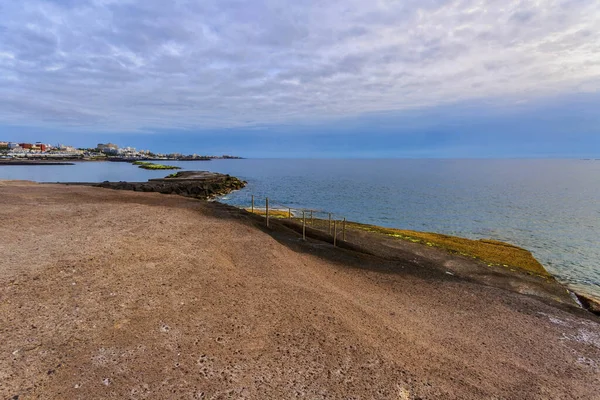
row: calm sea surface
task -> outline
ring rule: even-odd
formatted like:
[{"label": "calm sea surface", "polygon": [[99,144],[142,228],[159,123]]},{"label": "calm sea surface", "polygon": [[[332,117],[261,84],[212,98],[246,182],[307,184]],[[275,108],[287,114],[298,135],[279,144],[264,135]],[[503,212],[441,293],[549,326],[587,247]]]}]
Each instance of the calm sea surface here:
[{"label": "calm sea surface", "polygon": [[[188,170],[207,170],[231,174],[250,182],[246,188],[225,197],[222,201],[233,205],[249,205],[252,193],[258,201],[267,196],[274,202],[297,208],[305,207],[332,212],[352,220],[385,226],[444,233],[472,238],[490,238],[508,242],[528,249],[559,279],[574,288],[600,298],[600,160],[415,160],[402,159],[384,160],[308,160],[252,159],[248,160],[215,160],[208,162],[168,162]],[[126,163],[84,162],[71,166],[0,166],[0,179],[25,179],[43,182],[70,181],[141,181],[167,175],[169,171],[146,171]]]}]

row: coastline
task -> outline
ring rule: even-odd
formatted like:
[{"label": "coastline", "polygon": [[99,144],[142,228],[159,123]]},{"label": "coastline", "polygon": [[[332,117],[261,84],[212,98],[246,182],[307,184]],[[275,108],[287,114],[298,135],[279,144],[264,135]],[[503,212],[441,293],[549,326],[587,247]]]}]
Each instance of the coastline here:
[{"label": "coastline", "polygon": [[[261,217],[227,205],[179,196],[129,191],[116,191],[82,185],[39,184],[1,181],[0,212],[5,222],[0,228],[8,256],[0,260],[0,328],[4,339],[0,346],[0,363],[3,376],[2,397],[74,398],[129,397],[133,392],[158,397],[190,397],[201,392],[208,398],[230,391],[233,397],[260,398],[289,398],[299,391],[310,397],[325,394],[331,398],[366,397],[376,392],[380,398],[457,398],[592,398],[600,389],[598,374],[600,363],[600,325],[596,316],[571,306],[489,285],[446,272],[468,261],[465,257],[409,242],[389,241],[378,245],[387,251],[373,255],[353,249],[337,248],[315,237],[303,242],[290,223],[276,219],[268,230]],[[376,243],[365,238],[359,245],[373,252]],[[37,213],[22,212],[35,206]],[[403,244],[423,250],[416,253]]]},{"label": "coastline", "polygon": [[111,182],[107,181],[98,183],[94,182],[57,182],[58,184],[88,186],[119,190],[128,190],[142,192],[157,192],[163,194],[175,194],[186,197],[191,197],[205,200],[228,194],[233,191],[241,189],[246,186],[246,182],[226,174],[214,173],[206,171],[183,171],[174,173],[162,178],[149,179],[147,182],[127,182],[123,181],[115,182]]},{"label": "coastline", "polygon": [[[516,269],[552,281],[564,289],[569,295],[569,299],[582,308],[600,316],[600,299],[578,289],[573,289],[560,282],[539,263],[528,250],[507,243],[484,239],[480,240],[472,240],[461,237],[445,235],[436,233],[405,230],[374,225],[351,221],[347,221],[350,229],[368,232],[384,237],[396,239],[440,248],[452,254],[457,254],[482,261],[481,265],[493,269],[508,278],[505,269],[509,269],[512,274]],[[164,194],[177,194],[183,196],[206,200],[218,198],[236,190],[242,189],[247,183],[234,177],[217,173],[209,173],[205,171],[185,171],[178,174],[197,174],[196,178],[164,179],[166,178],[151,179],[146,182],[55,182],[66,185],[81,185],[108,188],[118,190],[129,190],[145,192],[158,192]],[[495,258],[486,259],[469,247],[490,245],[505,248],[515,249],[523,253],[515,264],[511,254],[501,254]],[[287,210],[283,210],[273,218],[285,219]],[[569,303],[561,296],[555,296],[556,301]],[[503,283],[493,282],[494,285],[507,286]],[[469,274],[480,273],[471,270]],[[40,161],[40,165],[47,164]],[[324,236],[320,239],[327,240]]]},{"label": "coastline", "polygon": [[[337,240],[337,246],[359,252],[393,260],[406,258],[415,255],[423,257],[421,263],[426,264],[428,268],[440,270],[451,275],[511,291],[536,296],[549,301],[578,307],[600,316],[600,301],[589,294],[577,291],[560,282],[527,250],[514,245],[498,241],[484,239],[476,240],[428,232],[414,231],[390,228],[350,221],[346,221],[348,241]],[[306,237],[333,243],[333,237],[326,232],[328,220],[314,219],[313,224],[306,223]],[[302,234],[302,218],[288,218],[288,210],[270,210],[271,218],[287,227],[295,230],[298,234]],[[265,216],[264,209],[255,208],[254,214]],[[448,263],[448,257],[454,259]]]},{"label": "coastline", "polygon": [[[350,240],[356,242],[364,241],[365,236],[372,236],[365,246],[353,246],[338,240],[338,246],[345,247],[370,254],[380,256],[382,252],[388,252],[389,247],[397,247],[399,241],[404,243],[404,248],[409,248],[411,252],[419,252],[432,247],[442,252],[464,257],[465,264],[478,264],[459,271],[453,271],[463,277],[510,290],[533,294],[537,292],[527,285],[519,285],[518,281],[523,279],[528,280],[532,277],[552,287],[553,296],[546,293],[540,296],[550,298],[554,301],[575,305],[600,317],[600,299],[589,293],[572,288],[556,279],[528,250],[509,243],[488,239],[473,239],[436,233],[393,228],[351,221],[345,221],[349,232],[354,231]],[[270,217],[294,229],[302,235],[302,219],[296,216],[289,219],[288,209],[276,209],[270,209]],[[312,222],[317,224],[317,230],[307,221],[306,236],[333,243],[332,235],[326,233],[328,220],[315,218]],[[265,217],[264,208],[255,207],[253,213]],[[251,212],[250,208],[244,208],[247,212]],[[437,268],[435,264],[429,267]]]},{"label": "coastline", "polygon": [[243,160],[243,157],[224,157],[212,156],[191,158],[193,157],[171,158],[149,157],[140,158],[140,157],[131,158],[127,157],[91,157],[75,156],[71,157],[67,156],[53,156],[34,157],[22,157],[0,158],[0,165],[20,165],[17,163],[29,163],[26,165],[48,165],[46,163],[51,163],[68,161],[77,162],[119,162],[130,163],[136,161],[178,161],[200,161],[223,160]]},{"label": "coastline", "polygon": [[[364,247],[350,245],[349,248],[378,256],[389,249],[373,243],[398,240],[417,244],[409,251],[416,252],[424,249],[419,246],[436,247],[444,252],[465,257],[464,264],[469,264],[473,258],[478,265],[452,271],[465,278],[516,292],[532,294],[560,303],[574,305],[594,314],[600,316],[600,300],[591,294],[575,290],[560,282],[527,250],[508,243],[487,239],[475,240],[431,232],[413,231],[379,226],[352,221],[347,221],[348,228],[363,234],[350,240],[364,241],[366,235],[371,235],[369,250]],[[82,185],[112,189],[173,194],[205,200],[212,200],[244,187],[246,182],[224,174],[201,171],[184,171],[173,174],[179,178],[170,177],[151,179],[146,182],[56,182],[65,185]],[[331,236],[309,227],[309,234],[318,239],[332,242]],[[272,210],[273,217],[287,223],[288,210]],[[302,232],[300,227],[301,219],[296,218],[292,226],[298,233]],[[264,216],[264,209],[256,208],[254,213]],[[531,276],[541,282],[531,283]],[[313,219],[325,225],[325,220]],[[435,268],[435,263],[429,266]]]},{"label": "coastline", "polygon": [[48,166],[71,165],[75,165],[74,163],[70,162],[63,161],[69,159],[57,159],[56,161],[28,160],[0,160],[0,166]]}]

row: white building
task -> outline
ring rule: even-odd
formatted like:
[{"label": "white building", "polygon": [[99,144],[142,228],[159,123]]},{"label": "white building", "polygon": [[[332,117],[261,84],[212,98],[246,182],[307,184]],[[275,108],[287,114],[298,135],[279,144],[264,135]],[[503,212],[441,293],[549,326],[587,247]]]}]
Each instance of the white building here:
[{"label": "white building", "polygon": [[118,153],[119,148],[116,144],[110,143],[105,144],[99,143],[97,146],[97,147],[100,151],[105,153],[109,153],[113,154]]}]

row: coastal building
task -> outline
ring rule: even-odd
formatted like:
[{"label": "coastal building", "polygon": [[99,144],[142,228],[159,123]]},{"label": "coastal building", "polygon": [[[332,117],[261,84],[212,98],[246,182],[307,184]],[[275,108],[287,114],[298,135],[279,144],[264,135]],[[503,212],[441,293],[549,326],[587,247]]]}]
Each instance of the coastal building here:
[{"label": "coastal building", "polygon": [[109,149],[116,150],[119,148],[118,145],[111,143],[104,144],[100,143],[97,146],[98,149],[102,151],[103,150]]},{"label": "coastal building", "polygon": [[82,153],[75,148],[76,147],[61,144],[59,145],[58,146],[58,150],[59,150],[63,152],[73,153],[77,152],[80,153]]},{"label": "coastal building", "polygon": [[116,144],[110,143],[105,144],[99,143],[97,146],[98,150],[99,150],[104,153],[110,154],[114,154],[118,153],[119,149],[119,148]]},{"label": "coastal building", "polygon": [[32,149],[34,149],[34,148],[39,151],[44,152],[47,150],[47,145],[43,143],[39,142],[36,142]]},{"label": "coastal building", "polygon": [[9,142],[7,146],[9,150],[10,149],[16,149],[20,147],[18,143],[10,142]]},{"label": "coastal building", "polygon": [[33,146],[33,144],[29,143],[19,143],[19,146],[24,149],[31,149]]}]

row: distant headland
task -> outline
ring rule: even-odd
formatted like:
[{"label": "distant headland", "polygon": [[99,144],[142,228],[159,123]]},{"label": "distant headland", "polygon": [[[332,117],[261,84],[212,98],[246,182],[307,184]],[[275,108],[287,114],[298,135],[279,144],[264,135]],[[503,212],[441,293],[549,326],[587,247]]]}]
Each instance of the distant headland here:
[{"label": "distant headland", "polygon": [[121,147],[112,143],[99,143],[95,147],[83,148],[77,148],[73,146],[60,144],[56,145],[45,144],[41,142],[29,143],[24,143],[0,140],[0,161],[4,166],[13,162],[26,160],[39,161],[63,160],[88,161],[127,161],[150,160],[201,161],[209,161],[213,159],[242,159],[242,157],[230,155],[201,155],[195,154],[187,155],[180,153],[169,153],[155,152],[148,150],[138,150],[133,147]]}]

